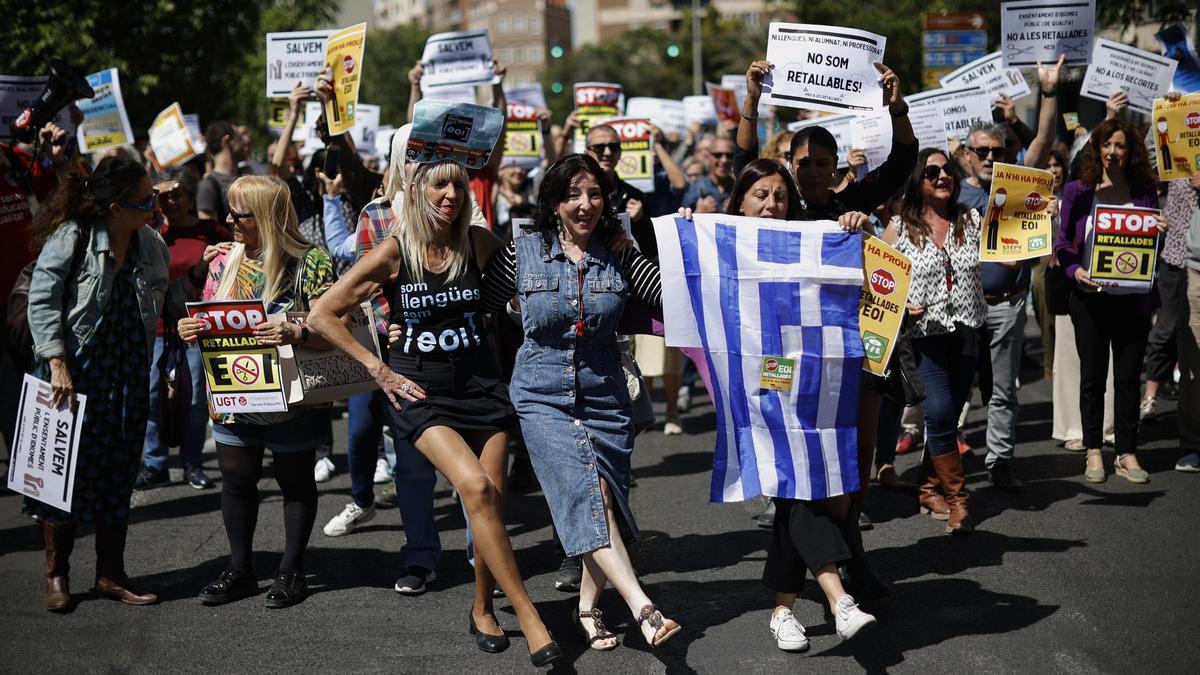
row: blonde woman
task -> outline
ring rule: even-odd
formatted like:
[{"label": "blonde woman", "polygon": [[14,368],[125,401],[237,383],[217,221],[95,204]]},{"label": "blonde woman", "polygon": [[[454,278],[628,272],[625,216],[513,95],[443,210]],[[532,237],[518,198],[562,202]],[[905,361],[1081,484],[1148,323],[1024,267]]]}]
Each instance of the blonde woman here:
[{"label": "blonde woman", "polygon": [[[275,477],[283,496],[285,550],[273,584],[265,599],[267,608],[283,608],[300,602],[308,595],[302,560],[315,519],[317,498],[313,469],[315,451],[325,437],[329,419],[323,412],[296,408],[280,413],[224,414],[214,423],[213,432],[222,479],[222,513],[231,552],[230,566],[198,594],[204,604],[219,605],[256,594],[259,586],[252,565],[252,547],[259,502],[257,483],[261,479],[264,449],[271,449]],[[237,179],[230,187],[227,222],[234,230],[235,242],[207,248],[205,259],[211,261],[202,299],[263,299],[269,314],[304,310],[332,286],[335,276],[330,256],[302,238],[286,184],[276,178],[249,176]],[[259,342],[272,346],[301,344],[324,349],[329,346],[297,323],[268,321],[255,329]],[[191,343],[205,332],[198,319],[180,319],[179,335]]]},{"label": "blonde woman", "polygon": [[[509,598],[528,642],[531,661],[539,668],[561,657],[561,649],[554,643],[524,587],[502,518],[503,485],[507,461],[507,431],[517,423],[483,320],[482,270],[501,244],[488,230],[470,226],[468,175],[465,169],[448,161],[414,166],[398,211],[403,225],[372,249],[314,306],[309,320],[315,331],[370,369],[387,400],[390,425],[398,441],[412,443],[459,491],[474,533],[476,590],[468,627],[481,651],[498,653],[510,646],[493,610],[493,591],[497,582]],[[387,364],[357,343],[339,320],[382,289],[387,289],[391,323],[401,326],[399,339],[390,346]]]}]

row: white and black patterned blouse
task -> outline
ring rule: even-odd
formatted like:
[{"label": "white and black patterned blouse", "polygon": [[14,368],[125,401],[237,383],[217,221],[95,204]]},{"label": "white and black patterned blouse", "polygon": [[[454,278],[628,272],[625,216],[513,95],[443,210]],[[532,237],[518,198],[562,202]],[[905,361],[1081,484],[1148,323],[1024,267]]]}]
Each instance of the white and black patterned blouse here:
[{"label": "white and black patterned blouse", "polygon": [[951,333],[959,323],[971,328],[980,328],[985,321],[987,310],[980,279],[980,236],[982,219],[977,210],[971,209],[966,225],[962,244],[955,241],[952,225],[942,249],[927,239],[922,247],[911,240],[899,216],[894,216],[891,222],[898,235],[896,248],[912,260],[913,274],[909,296],[909,303],[926,308],[921,319],[909,324],[909,333],[913,338]]}]

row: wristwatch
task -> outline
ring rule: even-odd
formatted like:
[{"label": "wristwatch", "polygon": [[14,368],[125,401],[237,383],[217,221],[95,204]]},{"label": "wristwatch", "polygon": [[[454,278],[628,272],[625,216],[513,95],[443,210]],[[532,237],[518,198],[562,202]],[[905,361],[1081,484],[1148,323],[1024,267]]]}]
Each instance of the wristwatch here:
[{"label": "wristwatch", "polygon": [[889,107],[890,114],[894,117],[902,117],[907,115],[909,111],[909,106],[906,101],[901,100],[901,108],[898,110]]},{"label": "wristwatch", "polygon": [[297,344],[303,345],[307,342],[310,336],[310,331],[306,323],[299,323],[300,333],[300,337]]}]

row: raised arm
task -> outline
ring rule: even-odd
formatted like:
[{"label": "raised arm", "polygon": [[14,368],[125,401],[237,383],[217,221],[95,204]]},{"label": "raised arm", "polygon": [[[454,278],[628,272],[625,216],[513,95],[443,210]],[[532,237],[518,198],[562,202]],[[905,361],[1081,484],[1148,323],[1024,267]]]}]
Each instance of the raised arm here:
[{"label": "raised arm", "polygon": [[408,73],[408,77],[410,84],[410,94],[407,112],[407,122],[410,123],[414,120],[414,111],[416,103],[423,99],[423,94],[420,85],[421,79],[423,75],[423,65],[419,60]]},{"label": "raised arm", "polygon": [[283,132],[275,146],[275,151],[271,159],[271,164],[278,177],[286,181],[293,176],[288,160],[288,150],[292,144],[292,136],[301,114],[312,90],[298,81],[287,98],[289,103],[286,122]]},{"label": "raised arm", "polygon": [[1057,124],[1057,91],[1061,69],[1065,60],[1064,53],[1053,66],[1045,67],[1039,61],[1037,66],[1041,100],[1041,107],[1036,135],[1026,150],[1024,162],[1027,167],[1042,169],[1047,166]]},{"label": "raised arm", "polygon": [[736,137],[737,146],[744,151],[756,150],[758,144],[758,137],[757,132],[759,100],[761,96],[763,80],[767,74],[774,66],[765,60],[752,62],[746,74],[746,92],[741,111],[741,120],[738,126]]},{"label": "raised arm", "polygon": [[659,127],[652,125],[652,131],[654,139],[654,154],[662,166],[673,190],[677,192],[683,192],[688,186],[686,175],[667,150],[664,144],[664,134]]},{"label": "raised arm", "polygon": [[331,256],[338,261],[354,261],[356,257],[356,236],[348,230],[340,196],[342,190],[342,177],[340,173],[337,178],[331,179],[319,169],[316,174],[323,187],[323,220],[325,244]]},{"label": "raised arm", "polygon": [[904,145],[913,145],[917,143],[908,115],[908,106],[902,96],[901,88],[898,77],[891,69],[881,62],[874,62],[874,66],[880,73],[880,83],[883,94],[883,102],[891,116],[893,145],[897,143]]}]

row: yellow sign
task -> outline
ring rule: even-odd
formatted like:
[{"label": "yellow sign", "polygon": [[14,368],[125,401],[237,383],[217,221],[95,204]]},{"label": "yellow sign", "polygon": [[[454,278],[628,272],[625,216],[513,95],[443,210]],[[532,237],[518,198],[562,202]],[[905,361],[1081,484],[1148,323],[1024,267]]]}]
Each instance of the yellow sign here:
[{"label": "yellow sign", "polygon": [[761,371],[761,388],[777,391],[791,391],[793,387],[793,381],[795,370],[795,359],[773,356],[763,356]]},{"label": "yellow sign", "polygon": [[152,158],[157,171],[186,162],[198,154],[193,144],[185,123],[180,105],[176,102],[161,112],[153,122],[148,132],[150,145],[153,152]]},{"label": "yellow sign", "polygon": [[1182,97],[1179,101],[1173,103],[1163,99],[1154,100],[1152,117],[1156,134],[1157,164],[1159,176],[1164,181],[1187,177],[1200,172],[1200,93],[1194,93]]},{"label": "yellow sign", "polygon": [[1053,175],[1048,171],[997,162],[994,167],[988,206],[985,214],[980,256],[982,261],[1001,262],[1017,261],[1049,255],[1052,242],[1052,221],[1047,206],[1052,194]]},{"label": "yellow sign", "polygon": [[1120,289],[1133,293],[1149,293],[1152,288],[1157,256],[1160,210],[1150,208],[1096,204],[1093,209],[1092,224],[1089,240],[1091,254],[1087,256],[1089,277],[1106,289]]},{"label": "yellow sign", "polygon": [[363,61],[363,53],[365,42],[366,22],[333,33],[328,39],[326,50],[326,65],[331,71],[333,79],[332,95],[326,103],[325,110],[330,135],[336,135],[344,133],[355,125],[355,110],[357,106]]},{"label": "yellow sign", "polygon": [[883,377],[887,372],[891,354],[901,326],[910,285],[912,265],[910,259],[880,239],[871,237],[864,242],[863,262],[864,280],[860,302],[859,326],[865,353],[864,370]]},{"label": "yellow sign", "polygon": [[507,124],[505,130],[505,140],[504,157],[507,163],[527,169],[532,169],[540,164],[543,152],[541,128],[537,109],[527,104],[511,102],[507,104]]}]

